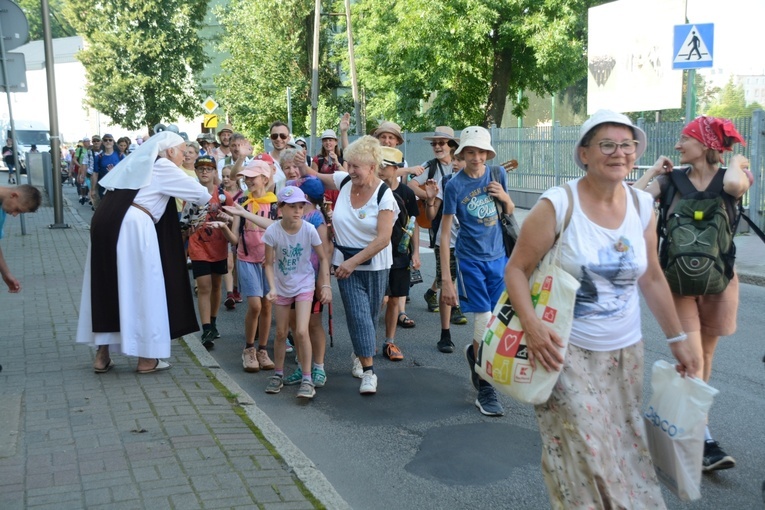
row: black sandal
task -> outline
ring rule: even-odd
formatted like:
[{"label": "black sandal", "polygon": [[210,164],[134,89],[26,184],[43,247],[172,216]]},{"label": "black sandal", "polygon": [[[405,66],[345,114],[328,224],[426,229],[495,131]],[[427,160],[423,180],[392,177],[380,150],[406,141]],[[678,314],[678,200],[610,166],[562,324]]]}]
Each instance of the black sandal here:
[{"label": "black sandal", "polygon": [[415,323],[413,319],[409,318],[405,312],[399,312],[397,323],[400,327],[409,329],[415,327]]}]

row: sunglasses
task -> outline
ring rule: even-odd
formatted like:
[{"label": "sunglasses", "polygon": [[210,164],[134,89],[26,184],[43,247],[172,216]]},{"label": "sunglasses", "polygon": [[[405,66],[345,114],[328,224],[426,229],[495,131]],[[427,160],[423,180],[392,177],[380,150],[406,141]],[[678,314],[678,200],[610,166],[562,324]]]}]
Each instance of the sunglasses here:
[{"label": "sunglasses", "polygon": [[441,146],[448,145],[448,142],[446,141],[441,140],[437,141],[431,141],[430,143],[431,147]]},{"label": "sunglasses", "polygon": [[269,136],[272,140],[276,140],[280,138],[283,140],[285,140],[289,138],[289,136],[288,134],[280,133],[273,133]]},{"label": "sunglasses", "polygon": [[109,138],[105,138],[101,141],[106,142],[114,142],[114,139]]}]

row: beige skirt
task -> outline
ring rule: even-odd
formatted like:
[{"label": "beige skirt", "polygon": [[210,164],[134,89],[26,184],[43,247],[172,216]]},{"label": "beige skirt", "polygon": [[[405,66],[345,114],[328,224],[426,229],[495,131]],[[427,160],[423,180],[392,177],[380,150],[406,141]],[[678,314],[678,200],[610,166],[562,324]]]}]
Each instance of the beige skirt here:
[{"label": "beige skirt", "polygon": [[543,444],[542,468],[552,507],[556,509],[652,509],[665,507],[648,448],[642,416],[643,358],[643,341],[621,350],[602,352],[592,351],[569,345],[566,360],[559,379],[547,403],[535,407]]}]

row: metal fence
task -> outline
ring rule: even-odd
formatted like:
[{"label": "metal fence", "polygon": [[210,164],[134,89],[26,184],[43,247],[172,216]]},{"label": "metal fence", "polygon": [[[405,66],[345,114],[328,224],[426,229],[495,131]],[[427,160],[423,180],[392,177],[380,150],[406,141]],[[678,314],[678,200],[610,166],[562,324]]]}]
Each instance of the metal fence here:
[{"label": "metal fence", "polygon": [[[573,158],[573,148],[578,138],[580,126],[541,126],[524,128],[493,128],[491,132],[493,145],[498,153],[493,162],[497,164],[514,158],[519,164],[517,170],[508,173],[508,189],[531,197],[520,207],[534,203],[536,197],[549,188],[580,176],[582,172],[575,164]],[[734,153],[742,153],[751,159],[751,170],[755,177],[755,182],[744,201],[745,205],[749,205],[750,215],[760,226],[765,228],[765,186],[761,185],[765,160],[765,111],[757,110],[752,117],[732,119],[734,123],[746,142],[746,146],[737,145]],[[649,166],[662,154],[677,161],[677,154],[674,148],[684,124],[683,122],[649,122],[639,119],[638,124],[647,134],[647,149],[627,179],[636,181]],[[418,165],[432,158],[433,154],[428,141],[422,139],[432,133],[403,132],[404,142],[399,148],[410,166]],[[320,141],[316,139],[314,147],[320,147]],[[266,139],[266,146],[270,148],[270,140]],[[349,136],[351,141],[359,137]],[[726,162],[731,154],[726,153]]]}]

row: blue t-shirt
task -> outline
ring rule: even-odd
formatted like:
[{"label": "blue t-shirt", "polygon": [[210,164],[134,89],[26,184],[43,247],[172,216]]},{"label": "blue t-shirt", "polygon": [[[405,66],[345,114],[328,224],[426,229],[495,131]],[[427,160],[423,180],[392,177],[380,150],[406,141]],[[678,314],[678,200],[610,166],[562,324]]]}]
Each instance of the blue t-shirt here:
[{"label": "blue t-shirt", "polygon": [[121,158],[119,153],[116,151],[109,155],[102,153],[96,156],[96,166],[95,170],[98,174],[99,181],[106,176],[109,171],[121,161],[124,157],[123,155]]},{"label": "blue t-shirt", "polygon": [[0,239],[4,238],[3,237],[4,225],[6,217],[6,212],[2,209],[1,204],[2,204],[0,201]]},{"label": "blue t-shirt", "polygon": [[[457,258],[481,261],[492,261],[505,256],[504,246],[501,229],[498,223],[498,216],[495,201],[488,193],[487,188],[491,180],[491,173],[487,165],[483,175],[478,178],[471,178],[463,171],[456,174],[449,180],[444,190],[443,215],[453,214],[459,220],[460,230],[455,247],[455,254]],[[505,175],[504,170],[500,175],[500,182],[506,190]]]}]

